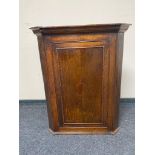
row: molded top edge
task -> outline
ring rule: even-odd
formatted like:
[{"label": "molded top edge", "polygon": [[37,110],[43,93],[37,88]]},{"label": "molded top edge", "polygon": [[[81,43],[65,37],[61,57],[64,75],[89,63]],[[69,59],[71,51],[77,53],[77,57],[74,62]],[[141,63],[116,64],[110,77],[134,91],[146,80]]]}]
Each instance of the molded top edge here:
[{"label": "molded top edge", "polygon": [[123,23],[116,23],[112,24],[101,24],[85,25],[80,25],[64,26],[52,26],[43,27],[41,26],[33,27],[29,28],[34,32],[34,34],[38,35],[41,34],[64,34],[81,33],[97,33],[99,32],[112,33],[125,32],[131,24]]}]

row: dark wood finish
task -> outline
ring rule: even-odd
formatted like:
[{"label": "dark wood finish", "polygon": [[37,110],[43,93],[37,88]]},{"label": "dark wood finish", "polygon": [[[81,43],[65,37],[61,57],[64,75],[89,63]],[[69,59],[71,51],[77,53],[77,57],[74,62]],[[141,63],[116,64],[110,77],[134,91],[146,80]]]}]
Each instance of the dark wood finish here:
[{"label": "dark wood finish", "polygon": [[38,42],[45,89],[47,104],[49,127],[55,134],[100,134],[114,132],[118,130],[118,111],[120,95],[122,61],[123,51],[123,41],[124,33],[128,28],[130,24],[107,24],[105,25],[95,25],[75,26],[53,27],[35,27],[31,28],[38,38]]}]

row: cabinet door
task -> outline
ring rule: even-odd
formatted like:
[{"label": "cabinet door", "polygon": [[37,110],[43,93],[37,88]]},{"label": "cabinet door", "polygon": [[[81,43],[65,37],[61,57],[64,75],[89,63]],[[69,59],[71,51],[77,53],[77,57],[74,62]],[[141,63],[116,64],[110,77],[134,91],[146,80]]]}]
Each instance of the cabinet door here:
[{"label": "cabinet door", "polygon": [[[56,96],[56,102],[59,128],[72,127],[93,127],[100,128],[98,127],[107,128],[108,126],[108,91],[109,83],[108,79],[109,75],[110,59],[110,50],[109,41],[103,40],[104,41],[70,42],[54,44],[49,44],[48,46],[47,55],[48,59],[47,60],[48,68],[49,72],[52,71],[51,67],[53,66],[54,79]],[[50,79],[50,73],[49,76]]]}]

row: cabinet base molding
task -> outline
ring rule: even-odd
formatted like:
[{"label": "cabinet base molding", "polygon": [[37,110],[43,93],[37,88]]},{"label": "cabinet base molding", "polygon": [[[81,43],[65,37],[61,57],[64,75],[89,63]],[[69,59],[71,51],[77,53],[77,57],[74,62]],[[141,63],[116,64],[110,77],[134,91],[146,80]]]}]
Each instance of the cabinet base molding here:
[{"label": "cabinet base molding", "polygon": [[113,131],[110,131],[106,128],[101,128],[103,127],[99,128],[82,128],[84,127],[79,128],[75,127],[77,128],[67,128],[59,129],[59,130],[55,132],[49,128],[49,132],[53,134],[54,135],[114,135],[119,131],[119,127]]}]

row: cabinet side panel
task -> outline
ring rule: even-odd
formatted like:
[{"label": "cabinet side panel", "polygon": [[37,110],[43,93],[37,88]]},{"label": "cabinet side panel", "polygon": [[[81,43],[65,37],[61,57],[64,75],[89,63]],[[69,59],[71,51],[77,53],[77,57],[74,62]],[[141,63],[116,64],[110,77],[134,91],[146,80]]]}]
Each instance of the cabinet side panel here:
[{"label": "cabinet side panel", "polygon": [[42,71],[43,78],[44,84],[45,93],[47,102],[47,108],[48,116],[49,128],[52,128],[53,124],[52,126],[52,114],[50,106],[48,99],[49,99],[48,88],[49,90],[48,85],[48,78],[46,77],[47,71],[47,67],[46,58],[45,51],[44,40],[43,36],[39,35],[37,37],[38,41],[38,45],[39,49],[40,59]]},{"label": "cabinet side panel", "polygon": [[[116,108],[117,112],[118,110],[117,114],[119,114],[119,106],[120,100],[121,86],[121,82],[122,68],[123,52],[124,37],[124,33],[119,33],[117,34],[116,51],[117,49],[116,58],[116,82],[117,98],[117,104],[118,104]],[[119,122],[117,120],[116,125],[118,125]],[[118,115],[115,117],[119,118]],[[116,119],[118,120],[120,119]]]},{"label": "cabinet side panel", "polygon": [[[53,72],[53,68],[52,61],[53,63],[51,52],[52,52],[50,48],[49,49],[47,42],[46,44],[46,40],[44,36],[39,35],[38,38],[38,42],[40,57],[41,64],[43,77],[44,83],[45,92],[47,101],[47,110],[48,114],[49,128],[53,130],[53,131],[57,131],[58,129],[58,118],[57,111],[56,98],[55,85]],[[51,66],[51,68],[48,67]],[[50,65],[49,63],[50,61]]]}]

